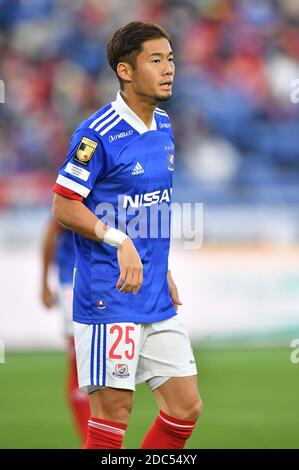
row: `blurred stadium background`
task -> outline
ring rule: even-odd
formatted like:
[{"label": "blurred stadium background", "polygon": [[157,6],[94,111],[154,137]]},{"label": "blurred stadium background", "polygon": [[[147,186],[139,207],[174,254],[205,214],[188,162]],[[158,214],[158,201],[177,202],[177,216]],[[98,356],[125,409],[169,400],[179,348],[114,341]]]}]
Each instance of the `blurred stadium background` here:
[{"label": "blurred stadium background", "polygon": [[[65,367],[64,345],[59,308],[47,312],[40,302],[41,245],[45,227],[50,215],[51,191],[58,167],[64,159],[70,135],[79,122],[114,97],[118,87],[116,79],[106,64],[105,44],[112,31],[132,19],[146,19],[162,24],[173,35],[177,69],[173,99],[163,107],[171,116],[177,143],[174,200],[178,202],[204,202],[204,244],[198,251],[186,250],[178,240],[172,245],[172,269],[184,305],[180,313],[188,327],[198,359],[201,390],[205,407],[200,423],[188,446],[194,448],[299,447],[299,364],[292,364],[290,342],[299,336],[299,188],[299,105],[291,101],[292,81],[299,78],[299,4],[297,0],[109,0],[0,0],[0,78],[5,84],[5,103],[0,103],[0,269],[1,294],[0,315],[0,350],[5,348],[5,363],[0,364],[0,448],[79,447],[64,399],[63,386]],[[145,387],[139,386],[126,443],[128,447],[138,447],[143,434],[156,413],[156,408]],[[145,411],[144,400],[150,403]]]}]

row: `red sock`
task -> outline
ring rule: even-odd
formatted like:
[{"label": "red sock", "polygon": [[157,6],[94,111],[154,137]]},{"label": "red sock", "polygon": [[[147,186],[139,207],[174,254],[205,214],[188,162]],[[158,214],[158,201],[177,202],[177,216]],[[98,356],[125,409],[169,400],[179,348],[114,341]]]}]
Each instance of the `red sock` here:
[{"label": "red sock", "polygon": [[161,411],[154,423],[147,433],[142,443],[141,448],[148,449],[183,449],[187,439],[191,436],[196,423],[196,421],[183,420],[172,417]]},{"label": "red sock", "polygon": [[90,417],[88,424],[88,428],[87,439],[85,447],[87,449],[121,449],[125,432],[127,425],[107,420]]},{"label": "red sock", "polygon": [[79,388],[77,374],[76,359],[74,343],[74,339],[72,337],[69,339],[68,362],[68,378],[67,389],[68,399],[73,415],[77,430],[80,436],[82,444],[84,445],[86,441],[87,435],[87,424],[90,414],[89,402],[87,393],[80,391]]}]

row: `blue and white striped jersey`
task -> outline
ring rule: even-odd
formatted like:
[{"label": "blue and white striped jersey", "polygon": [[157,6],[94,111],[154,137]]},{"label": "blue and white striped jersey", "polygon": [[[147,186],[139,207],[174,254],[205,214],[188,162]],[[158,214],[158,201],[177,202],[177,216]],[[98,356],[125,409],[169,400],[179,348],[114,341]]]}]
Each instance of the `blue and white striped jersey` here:
[{"label": "blue and white striped jersey", "polygon": [[163,110],[156,108],[152,123],[149,130],[143,122],[127,105],[119,92],[115,101],[104,107],[82,123],[73,134],[68,154],[66,160],[60,169],[56,183],[83,196],[85,205],[100,218],[109,225],[127,232],[131,237],[143,264],[144,283],[136,296],[131,293],[121,293],[115,288],[119,275],[116,249],[104,243],[98,243],[78,235],[74,234],[76,253],[76,272],[74,286],[74,300],[73,317],[75,321],[88,324],[120,322],[146,323],[160,321],[175,315],[176,313],[170,298],[167,277],[170,231],[170,211],[174,150],[174,141],[168,116]]}]

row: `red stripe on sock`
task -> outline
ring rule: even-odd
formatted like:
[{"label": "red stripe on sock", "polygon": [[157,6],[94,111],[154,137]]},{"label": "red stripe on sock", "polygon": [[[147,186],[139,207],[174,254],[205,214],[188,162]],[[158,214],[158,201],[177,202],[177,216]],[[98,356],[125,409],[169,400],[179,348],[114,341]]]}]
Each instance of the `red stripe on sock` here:
[{"label": "red stripe on sock", "polygon": [[192,434],[196,421],[184,420],[179,419],[160,411],[154,423],[146,435],[142,443],[141,448],[148,449],[183,449],[187,440]]},{"label": "red stripe on sock", "polygon": [[127,427],[127,425],[120,423],[114,422],[109,420],[90,417],[88,423],[88,428],[87,439],[85,449],[106,449],[121,448],[124,436],[124,433]]},{"label": "red stripe on sock", "polygon": [[182,420],[169,415],[160,410],[158,417],[160,417],[165,420],[174,425],[185,427],[190,428],[194,428],[196,421],[186,420]]},{"label": "red stripe on sock", "polygon": [[97,423],[106,425],[117,428],[122,430],[126,430],[127,429],[127,425],[123,424],[124,423],[115,422],[108,420],[104,419],[100,419],[92,417],[89,417],[89,420],[91,420]]}]

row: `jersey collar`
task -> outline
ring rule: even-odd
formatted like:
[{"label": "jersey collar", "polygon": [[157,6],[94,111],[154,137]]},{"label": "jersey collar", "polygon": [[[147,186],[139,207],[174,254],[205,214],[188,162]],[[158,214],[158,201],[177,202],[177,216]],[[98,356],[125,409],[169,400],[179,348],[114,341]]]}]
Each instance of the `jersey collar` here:
[{"label": "jersey collar", "polygon": [[145,124],[133,111],[126,103],[123,99],[121,95],[120,90],[117,94],[116,100],[111,103],[112,106],[122,119],[123,119],[132,127],[141,134],[146,132],[150,130],[157,130],[157,125],[154,116],[151,125],[149,129]]}]

